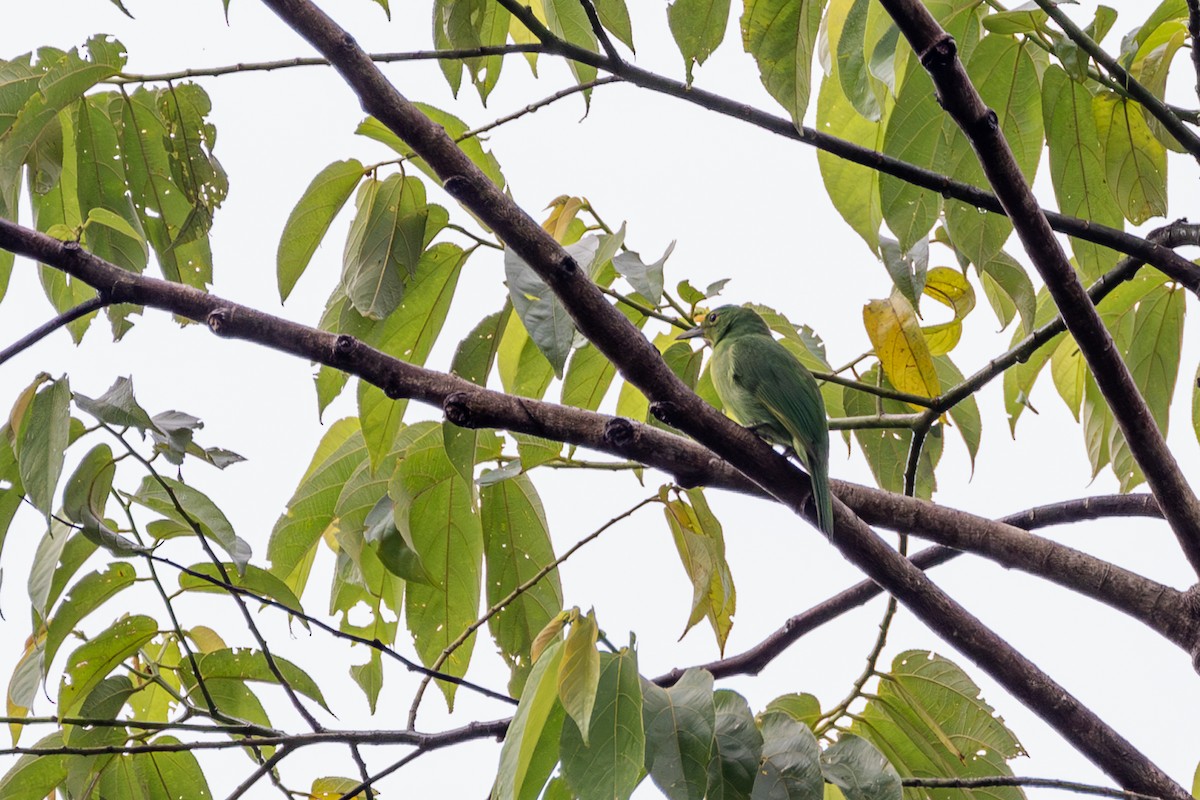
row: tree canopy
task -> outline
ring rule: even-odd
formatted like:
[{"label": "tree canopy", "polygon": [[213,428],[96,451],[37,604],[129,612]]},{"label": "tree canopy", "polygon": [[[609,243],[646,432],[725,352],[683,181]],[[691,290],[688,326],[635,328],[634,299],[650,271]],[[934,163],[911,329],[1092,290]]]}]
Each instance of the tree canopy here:
[{"label": "tree canopy", "polygon": [[[0,52],[0,308],[23,329],[0,352],[2,368],[11,405],[0,438],[0,555],[31,613],[6,691],[11,742],[0,797],[370,797],[410,791],[405,767],[430,752],[470,753],[457,768],[495,798],[788,798],[861,800],[1019,798],[1032,786],[1127,798],[1200,796],[1177,766],[1157,763],[1143,730],[1117,728],[1049,662],[1069,664],[1072,635],[1134,655],[1147,634],[1182,663],[1200,664],[1200,505],[1184,471],[1200,435],[1200,369],[1184,338],[1187,295],[1200,292],[1200,269],[1177,249],[1200,244],[1200,229],[1168,208],[1168,168],[1193,180],[1200,157],[1200,4],[1176,0],[1129,12],[1036,0],[1018,8],[960,0],[677,0],[653,12],[612,0],[433,0],[411,51],[373,49],[399,26],[387,0],[357,3],[373,22],[346,28],[309,0],[225,1],[229,30],[291,27],[289,55],[135,73],[139,49],[106,32],[65,48],[50,27],[22,33],[24,52]],[[724,415],[703,349],[676,336],[729,299],[747,302],[820,383],[833,441],[874,485],[852,482],[835,459],[833,536],[814,531],[809,480],[791,459]],[[247,149],[264,161],[306,132],[272,124],[270,102],[308,103],[311,125],[355,133],[350,149],[304,148],[316,164],[289,194],[255,198],[280,218],[250,233],[275,251],[275,265],[231,259],[224,215],[254,157],[228,163],[220,84],[255,79]],[[655,231],[615,201],[557,178],[567,160],[585,160],[650,196],[654,183],[630,168],[642,135],[689,155],[643,172],[711,190],[696,205],[750,209],[786,196],[795,222],[750,235],[732,225]],[[1071,592],[1071,602],[1121,613],[1137,633],[1077,632],[1047,608],[1027,609],[1022,624],[1048,632],[1057,652],[1020,644],[971,613],[964,588],[924,571],[964,555]],[[626,117],[630,138],[584,152],[566,135],[539,141],[537,167],[561,187],[530,199],[502,136],[538,137],[540,113],[583,113],[582,132],[615,92],[690,109],[682,126]],[[314,378],[306,397],[275,389],[269,404],[306,409],[302,432],[263,414],[252,442],[221,440],[201,419],[241,402],[238,352]],[[1032,500],[989,470],[983,507],[954,493],[1008,434],[1032,472],[1072,466],[1116,493],[1085,496],[1057,481]],[[1117,787],[1019,774],[1023,733],[1004,719],[1020,704]],[[824,639],[834,695],[803,673],[759,684],[794,644],[884,594],[867,637]],[[47,335],[103,349],[103,386],[35,366]],[[740,172],[737,155],[765,138],[818,165],[822,185],[789,186],[791,166]],[[1126,517],[1124,549],[1071,546],[1039,533],[1051,525]],[[805,217],[815,205],[832,207],[856,239],[836,254],[855,268],[813,263],[829,235]],[[266,491],[245,446],[271,449],[292,471],[289,497]],[[804,610],[789,587],[840,575],[846,561],[861,581]],[[1022,433],[1049,402],[1067,409],[1075,444]],[[304,70],[341,100],[301,100],[272,88]],[[605,593],[631,595],[645,619],[629,630],[606,619]],[[716,267],[694,263],[708,240],[734,240],[739,258]],[[549,504],[584,506],[597,524],[560,531]],[[454,98],[443,102],[403,69],[434,64]],[[1163,563],[1147,564],[1129,541],[1171,531]],[[862,310],[852,324],[812,325],[836,301]],[[902,618],[944,642],[935,650],[903,642]],[[632,518],[663,544],[610,540]],[[351,686],[366,700],[370,725],[346,724]],[[1022,585],[988,572],[985,592],[1015,599]],[[35,273],[54,317],[32,326]],[[526,95],[561,67],[571,82],[550,94]],[[510,82],[523,94],[514,112],[495,111]],[[638,658],[648,647],[673,668],[656,675]],[[791,537],[811,539],[802,564],[788,564]],[[326,298],[306,319],[290,313],[305,296]],[[805,287],[750,298],[739,285]],[[761,258],[769,237],[786,241],[786,258]],[[782,535],[748,548],[769,518]],[[1161,708],[1140,724],[1172,732]],[[171,355],[142,361],[146,338]],[[738,149],[694,158],[709,141]],[[274,527],[249,534],[263,506]],[[274,297],[246,291],[268,275]],[[738,616],[739,588],[758,603]],[[681,630],[691,649],[667,650]],[[142,11],[112,0],[113,15]]]}]

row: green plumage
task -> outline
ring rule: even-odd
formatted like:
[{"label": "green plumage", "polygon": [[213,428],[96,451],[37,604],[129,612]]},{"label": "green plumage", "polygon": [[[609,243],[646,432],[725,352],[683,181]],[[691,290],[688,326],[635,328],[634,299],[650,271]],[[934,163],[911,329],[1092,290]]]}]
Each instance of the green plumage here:
[{"label": "green plumage", "polygon": [[773,338],[769,328],[758,314],[748,308],[726,305],[711,311],[699,326],[683,334],[680,338],[702,337],[713,346],[710,368],[716,392],[733,418],[771,443],[790,447],[810,474],[818,525],[828,536],[834,531],[828,468],[829,446],[828,425],[824,404],[816,380],[794,355]]}]

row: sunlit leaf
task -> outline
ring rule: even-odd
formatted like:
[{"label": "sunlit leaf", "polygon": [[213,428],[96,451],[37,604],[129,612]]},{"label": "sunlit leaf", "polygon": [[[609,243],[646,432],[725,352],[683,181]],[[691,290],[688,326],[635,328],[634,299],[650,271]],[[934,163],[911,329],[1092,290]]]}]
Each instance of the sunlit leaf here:
[{"label": "sunlit leaf", "polygon": [[1123,215],[1133,224],[1139,224],[1152,217],[1165,215],[1167,210],[1167,165],[1165,148],[1153,137],[1140,106],[1111,92],[1101,92],[1092,98],[1092,107],[1108,185]]},{"label": "sunlit leaf", "polygon": [[587,746],[589,727],[596,700],[600,673],[600,656],[596,646],[599,630],[593,612],[589,611],[586,615],[578,615],[577,610],[572,614],[573,620],[562,648],[562,661],[558,676],[559,699],[569,717],[579,730],[583,743]]},{"label": "sunlit leaf", "polygon": [[281,299],[286,300],[296,282],[303,273],[333,220],[363,177],[364,166],[356,159],[334,162],[326,167],[314,177],[289,215],[280,238],[277,254],[277,276]]},{"label": "sunlit leaf", "polygon": [[558,699],[557,678],[562,658],[562,646],[556,642],[548,648],[534,664],[501,748],[497,777],[492,797],[496,800],[536,800],[558,759],[559,738],[565,714]]},{"label": "sunlit leaf", "polygon": [[864,324],[875,351],[891,384],[900,391],[932,398],[940,394],[941,388],[927,343],[918,323],[912,305],[901,295],[894,292],[885,300],[872,300],[863,309]]}]

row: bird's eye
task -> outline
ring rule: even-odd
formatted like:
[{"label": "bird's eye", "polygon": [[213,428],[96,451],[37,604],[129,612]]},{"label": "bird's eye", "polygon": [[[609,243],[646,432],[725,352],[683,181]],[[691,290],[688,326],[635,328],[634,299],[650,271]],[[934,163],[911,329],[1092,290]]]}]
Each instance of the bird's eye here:
[{"label": "bird's eye", "polygon": [[715,311],[708,314],[708,321],[711,323],[716,323],[718,315]]}]

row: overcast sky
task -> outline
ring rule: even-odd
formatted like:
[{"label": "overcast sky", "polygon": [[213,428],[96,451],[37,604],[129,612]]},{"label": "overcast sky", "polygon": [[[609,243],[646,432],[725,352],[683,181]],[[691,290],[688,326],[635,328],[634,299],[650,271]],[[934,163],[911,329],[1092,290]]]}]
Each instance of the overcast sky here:
[{"label": "overcast sky", "polygon": [[[886,271],[830,206],[811,149],[675,100],[621,85],[596,89],[589,114],[576,96],[498,129],[488,138],[519,204],[535,216],[559,194],[585,195],[613,225],[627,220],[629,246],[655,256],[677,241],[667,268],[668,287],[686,277],[697,285],[728,277],[727,299],[768,303],[823,335],[833,363],[843,363],[870,347],[861,323],[861,306],[891,290]],[[205,419],[201,443],[231,448],[249,459],[222,474],[199,464],[185,474],[218,502],[264,566],[267,537],[321,435],[309,364],[247,344],[217,339],[200,326],[181,327],[153,311],[117,346],[101,320],[76,349],[61,332],[0,368],[0,409],[40,371],[71,375],[72,388],[95,397],[121,375],[132,376],[141,403],[153,413],[175,407]],[[286,215],[314,174],[333,159],[383,160],[388,151],[352,133],[364,113],[332,69],[312,67],[201,80],[214,102],[218,156],[230,174],[231,191],[213,230],[216,294],[313,325],[337,277],[348,216],[339,219],[285,307],[279,306],[274,253]],[[1186,785],[1200,756],[1200,690],[1186,655],[1124,617],[1040,581],[967,557],[934,573],[938,582]],[[234,0],[227,26],[218,0],[164,3],[128,0],[135,22],[102,0],[11,4],[0,30],[0,59],[47,44],[70,47],[99,32],[114,34],[129,48],[128,71],[145,73],[310,55],[310,48],[257,2]],[[650,508],[607,533],[562,569],[567,604],[596,608],[600,624],[617,643],[637,632],[642,673],[650,675],[718,656],[704,625],[677,644],[692,595],[659,511]],[[1040,414],[1023,416],[1015,443],[1009,438],[998,381],[979,394],[985,433],[973,476],[958,434],[950,433],[938,477],[940,502],[989,516],[1117,488],[1108,471],[1092,482],[1080,432],[1045,375],[1032,396]],[[795,614],[857,580],[858,575],[816,532],[772,504],[710,493],[724,526],[739,602],[728,653],[740,652]],[[830,706],[845,695],[875,637],[881,599],[801,640],[757,679],[730,680],[756,710],[783,691],[812,691]],[[402,727],[414,681],[390,667],[375,719],[346,671],[366,655],[297,630],[293,638],[272,612],[259,615],[280,651],[317,675],[345,727]],[[468,84],[455,102],[435,64],[413,63],[383,68],[406,96],[451,110],[472,125],[484,124],[571,84],[567,68],[543,56],[536,81],[521,57],[511,57],[486,109]],[[902,612],[893,629],[886,657],[911,647],[936,648],[963,664],[1032,755],[1012,765],[1016,773],[1103,782],[1096,770],[976,668]],[[643,489],[629,476],[539,472],[536,476],[559,551],[654,490],[661,477],[650,473]],[[1054,530],[1048,534],[1180,588],[1193,578],[1164,524],[1132,520]],[[0,591],[0,682],[5,682],[29,632],[24,575],[41,530],[35,514],[21,514],[8,535]],[[383,784],[395,796],[415,785],[457,796],[481,797],[490,782],[499,748],[479,742],[424,757]],[[324,4],[369,50],[423,50],[430,46],[428,3],[396,0],[391,24],[370,0],[341,0]],[[484,251],[470,259],[430,368],[447,369],[454,346],[481,317],[499,308],[505,295],[501,257]],[[697,85],[776,112],[731,22],[726,42],[697,74]],[[19,261],[0,315],[0,347],[52,316],[30,263]],[[669,37],[663,3],[631,2],[639,65],[682,78],[682,62]],[[1200,349],[1188,332],[1170,441],[1188,474],[1199,474],[1200,454],[1189,423],[1190,387]],[[968,374],[1008,346],[982,296],[953,359]],[[506,707],[461,693],[454,717],[431,695],[422,708],[421,728],[433,730],[508,714]],[[232,644],[251,644],[233,606],[181,602],[184,625],[211,624]],[[1171,218],[1197,214],[1196,165],[1171,158]],[[328,760],[287,761],[288,775],[354,774],[341,750],[327,750]],[[501,689],[506,679],[489,641],[479,641],[470,678]],[[864,462],[834,442],[833,476],[872,484]],[[306,609],[325,608],[330,558],[326,552],[308,587]],[[1151,6],[1143,0],[1123,0],[1109,47]],[[216,796],[229,791],[250,768],[234,753],[231,771],[209,775]],[[1190,106],[1192,74],[1180,53],[1172,99]],[[351,390],[325,413],[325,423],[355,412]],[[276,724],[301,725],[289,708],[279,703]],[[128,607],[130,594],[97,616],[110,618]],[[377,769],[398,757],[387,751],[368,756]],[[436,410],[413,406],[410,418],[437,418]],[[1036,188],[1050,198],[1044,159]],[[945,250],[935,247],[933,265],[950,265]],[[1083,21],[1095,10],[1091,2],[1073,12]]]}]

